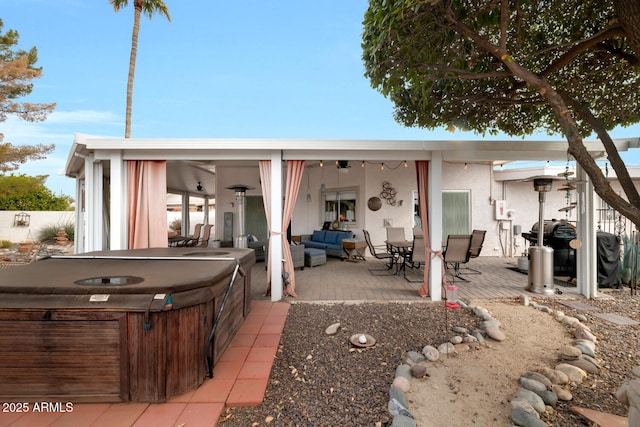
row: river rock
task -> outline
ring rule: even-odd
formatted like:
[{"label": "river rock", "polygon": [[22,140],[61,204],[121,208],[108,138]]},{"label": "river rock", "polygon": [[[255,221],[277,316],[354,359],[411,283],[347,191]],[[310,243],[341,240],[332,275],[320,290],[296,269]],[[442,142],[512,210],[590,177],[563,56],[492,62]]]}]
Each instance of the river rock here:
[{"label": "river rock", "polygon": [[591,357],[595,357],[595,352],[588,346],[582,343],[578,343],[574,344],[574,346],[579,349],[583,354]]},{"label": "river rock", "polygon": [[572,394],[566,389],[560,385],[556,384],[551,385],[551,390],[555,393],[559,400],[568,401],[572,400]]},{"label": "river rock", "polygon": [[563,362],[571,365],[575,366],[583,370],[588,373],[594,374],[598,373],[599,369],[598,366],[583,358],[578,358],[580,359],[572,360],[567,360]]},{"label": "river rock", "polygon": [[490,313],[489,313],[487,309],[480,307],[475,307],[473,310],[474,314],[478,317],[484,320],[492,319],[492,317]]},{"label": "river rock", "polygon": [[488,326],[485,330],[485,331],[489,337],[497,341],[502,341],[506,338],[504,333],[500,330],[498,326]]},{"label": "river rock", "polygon": [[411,386],[410,382],[408,379],[401,376],[396,376],[398,377],[395,377],[392,383],[392,387],[395,387],[401,390],[406,393],[410,390],[410,386]]},{"label": "river rock", "polygon": [[519,384],[524,388],[533,392],[538,393],[539,391],[543,391],[547,390],[547,387],[542,383],[536,380],[522,376],[518,380]]},{"label": "river rock", "polygon": [[561,323],[562,323],[568,326],[572,326],[576,323],[580,322],[579,321],[577,318],[570,316],[566,316],[562,318]]},{"label": "river rock", "polygon": [[545,427],[548,425],[540,419],[538,414],[537,417],[526,411],[523,408],[517,407],[512,409],[511,414],[511,418],[516,425],[524,427]]},{"label": "river rock", "polygon": [[454,346],[457,353],[462,353],[467,352],[470,350],[470,346],[468,344],[460,343],[462,344],[457,344]]},{"label": "river rock", "polygon": [[427,375],[427,367],[421,364],[417,364],[410,367],[412,368],[410,369],[412,377],[417,378],[422,378]]},{"label": "river rock", "polygon": [[341,325],[339,322],[337,323],[335,323],[329,326],[325,329],[325,334],[330,335],[335,335],[338,331]]},{"label": "river rock", "polygon": [[546,389],[535,393],[537,394],[541,397],[545,404],[554,407],[556,406],[558,399],[557,395],[552,391],[546,390]]},{"label": "river rock", "polygon": [[469,332],[469,330],[467,328],[458,326],[454,326],[452,329],[452,331],[458,334],[462,334],[462,335],[470,333]]},{"label": "river rock", "polygon": [[558,385],[568,384],[570,381],[568,375],[564,372],[546,367],[543,367],[538,371],[543,375],[549,379],[553,384],[560,384]]},{"label": "river rock", "polygon": [[423,354],[416,351],[409,351],[406,356],[406,359],[411,362],[409,365],[421,362],[427,359],[425,357]]},{"label": "river rock", "polygon": [[470,334],[465,334],[463,338],[463,342],[466,343],[477,343],[478,341],[476,337]]},{"label": "river rock", "polygon": [[396,369],[395,373],[395,377],[405,377],[408,381],[411,377],[410,369],[410,365],[404,363],[399,365]]},{"label": "river rock", "polygon": [[463,339],[461,336],[457,335],[456,335],[452,337],[451,337],[449,341],[450,342],[455,345],[455,344],[459,344],[462,343]]},{"label": "river rock", "polygon": [[577,359],[581,356],[582,352],[579,348],[572,346],[565,345],[559,348],[562,361],[563,360],[573,360]]},{"label": "river rock", "polygon": [[516,396],[518,398],[522,398],[528,401],[531,405],[539,414],[543,414],[545,411],[545,404],[541,397],[532,391],[521,388],[517,391]]},{"label": "river rock", "polygon": [[531,406],[530,402],[523,398],[515,398],[510,401],[510,404],[512,409],[518,407],[519,407],[530,413],[534,416],[539,417],[539,415],[537,411]]},{"label": "river rock", "polygon": [[560,321],[565,317],[565,313],[563,311],[557,310],[556,311],[554,314],[556,320]]},{"label": "river rock", "polygon": [[479,327],[481,330],[485,330],[489,327],[499,327],[501,326],[501,322],[496,319],[488,319],[490,320],[485,320],[480,323]]},{"label": "river rock", "polygon": [[402,405],[397,399],[391,398],[388,403],[388,409],[390,414],[395,417],[395,416],[400,415],[405,416],[410,418],[414,418],[410,411],[408,410],[406,406]]},{"label": "river rock", "polygon": [[585,329],[579,328],[574,330],[574,334],[575,338],[579,339],[583,339],[591,341],[595,344],[597,342],[597,338],[589,331]]},{"label": "river rock", "polygon": [[391,427],[416,427],[417,425],[415,419],[412,418],[407,416],[398,414],[398,415],[393,416],[392,420]]},{"label": "river rock", "polygon": [[409,404],[408,405],[408,400],[405,393],[401,390],[397,388],[392,386],[389,390],[389,397],[390,399],[394,399],[400,403],[400,404],[406,408]]},{"label": "river rock", "polygon": [[590,327],[585,324],[581,322],[578,322],[574,324],[573,327],[577,329],[583,329],[589,331],[591,331]]},{"label": "river rock", "polygon": [[424,347],[423,346],[422,352],[427,360],[432,362],[438,360],[439,358],[439,353],[438,351],[435,347],[428,345]]},{"label": "river rock", "polygon": [[555,369],[565,373],[568,377],[570,381],[579,384],[586,378],[587,372],[580,368],[576,366],[571,365],[567,363],[559,363],[555,368]]},{"label": "river rock", "polygon": [[454,354],[455,352],[455,347],[452,343],[448,342],[441,344],[437,349],[440,354]]},{"label": "river rock", "polygon": [[593,352],[597,351],[596,350],[596,346],[595,342],[591,340],[581,339],[575,339],[574,341],[574,345],[579,345],[577,344],[583,345],[587,347]]},{"label": "river rock", "polygon": [[552,383],[550,379],[540,373],[531,371],[527,371],[523,376],[523,377],[532,379],[537,381],[543,384],[548,388],[552,386],[553,383]]},{"label": "river rock", "polygon": [[540,311],[550,314],[553,314],[553,311],[549,306],[543,305],[540,307]]},{"label": "river rock", "polygon": [[585,322],[589,319],[584,315],[579,313],[575,315],[576,318],[582,322]]}]

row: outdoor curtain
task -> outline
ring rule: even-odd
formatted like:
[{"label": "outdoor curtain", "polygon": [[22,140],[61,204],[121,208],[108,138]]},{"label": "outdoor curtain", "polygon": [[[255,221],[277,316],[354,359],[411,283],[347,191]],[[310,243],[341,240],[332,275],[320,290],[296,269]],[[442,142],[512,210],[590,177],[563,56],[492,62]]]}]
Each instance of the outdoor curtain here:
[{"label": "outdoor curtain", "polygon": [[166,161],[127,161],[128,183],[128,245],[129,249],[160,247],[167,247],[166,181]]},{"label": "outdoor curtain", "polygon": [[[300,184],[304,170],[305,161],[297,160],[289,160],[287,163],[287,172],[282,230],[287,230],[289,226],[297,198]],[[275,234],[271,229],[270,209],[271,207],[271,170],[272,162],[267,160],[261,160],[259,163],[261,184],[265,209],[265,213],[267,217],[267,224],[271,235]],[[293,297],[297,297],[295,290],[295,273],[288,239],[282,238],[282,253],[284,261],[283,267],[283,271],[289,274],[288,279],[289,283],[285,293]],[[268,249],[266,262],[267,264],[267,286],[266,295],[269,295],[271,291],[271,280],[270,263],[269,258],[271,257],[272,251]],[[272,239],[269,239],[269,245],[272,245]]]},{"label": "outdoor curtain", "polygon": [[423,282],[417,293],[422,297],[427,297],[430,295],[429,288],[429,277],[430,259],[434,254],[431,250],[430,246],[428,216],[428,161],[416,161],[416,168],[418,195],[419,214],[424,237],[423,241],[425,246],[425,253],[432,256],[428,257],[425,263]]}]

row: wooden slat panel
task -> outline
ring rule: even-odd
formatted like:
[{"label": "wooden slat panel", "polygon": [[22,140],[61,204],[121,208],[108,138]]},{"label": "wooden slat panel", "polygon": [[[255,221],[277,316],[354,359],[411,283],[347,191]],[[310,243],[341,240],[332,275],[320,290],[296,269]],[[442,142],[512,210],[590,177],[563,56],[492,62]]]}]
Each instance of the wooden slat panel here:
[{"label": "wooden slat panel", "polygon": [[120,347],[121,343],[119,320],[69,321],[42,320],[38,321],[2,320],[0,324],[0,379],[0,396],[47,396],[51,395],[82,396],[89,395],[112,396],[114,400],[119,400],[121,389]]}]

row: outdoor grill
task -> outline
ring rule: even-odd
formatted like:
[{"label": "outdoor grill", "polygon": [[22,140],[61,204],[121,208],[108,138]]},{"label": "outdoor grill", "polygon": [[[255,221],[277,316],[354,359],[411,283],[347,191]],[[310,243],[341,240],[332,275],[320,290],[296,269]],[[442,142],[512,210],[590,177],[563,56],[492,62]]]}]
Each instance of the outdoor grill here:
[{"label": "outdoor grill", "polygon": [[[573,279],[576,275],[575,250],[570,247],[570,242],[576,238],[576,233],[575,228],[566,222],[553,219],[554,220],[544,220],[543,229],[543,240],[542,245],[550,247],[554,249],[554,253],[553,257],[554,263],[554,275],[568,276]],[[531,231],[522,233],[523,238],[530,242],[531,246],[537,246],[538,242],[539,226],[539,221],[532,226]]]}]

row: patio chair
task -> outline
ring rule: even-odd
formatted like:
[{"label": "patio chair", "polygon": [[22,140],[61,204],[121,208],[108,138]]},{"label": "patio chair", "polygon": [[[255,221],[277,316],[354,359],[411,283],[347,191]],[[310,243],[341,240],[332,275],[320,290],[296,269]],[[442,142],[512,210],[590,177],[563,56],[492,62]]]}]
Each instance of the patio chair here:
[{"label": "patio chair", "polygon": [[364,237],[370,252],[373,257],[377,259],[386,261],[387,263],[385,269],[368,269],[372,274],[376,275],[377,272],[391,272],[388,274],[396,274],[391,271],[395,263],[395,256],[391,253],[386,250],[386,246],[381,245],[379,246],[375,246],[372,244],[369,232],[367,230],[363,230]]},{"label": "patio chair", "polygon": [[[471,245],[469,250],[469,254],[470,258],[477,258],[482,250],[483,243],[485,238],[486,230],[473,230],[471,236]],[[464,270],[464,274],[481,274],[480,271],[469,267],[465,267],[460,270]]]},{"label": "patio chair", "polygon": [[187,239],[183,242],[182,246],[190,246],[188,247],[194,246],[199,243],[200,235],[201,231],[204,224],[196,224],[194,228],[194,233]]},{"label": "patio chair", "polygon": [[406,240],[404,227],[386,227],[387,236],[387,240],[390,241],[402,241]]},{"label": "patio chair", "polygon": [[447,239],[447,244],[446,249],[443,255],[444,261],[447,268],[451,265],[453,269],[452,277],[455,282],[455,278],[457,278],[468,283],[469,280],[461,276],[460,267],[461,264],[465,264],[469,261],[471,242],[471,235],[449,235]]},{"label": "patio chair", "polygon": [[[423,234],[418,233],[413,235],[414,236],[412,249],[405,255],[405,265],[415,269],[419,269],[426,264],[426,252]],[[420,280],[410,280],[407,276],[405,267],[404,275],[405,279],[410,282],[423,282],[424,278],[420,278]]]},{"label": "patio chair", "polygon": [[203,228],[203,233],[199,240],[199,241],[196,246],[199,247],[208,247],[211,233],[213,226],[212,224],[205,224]]}]

